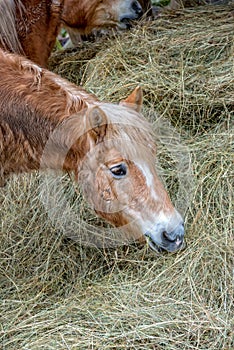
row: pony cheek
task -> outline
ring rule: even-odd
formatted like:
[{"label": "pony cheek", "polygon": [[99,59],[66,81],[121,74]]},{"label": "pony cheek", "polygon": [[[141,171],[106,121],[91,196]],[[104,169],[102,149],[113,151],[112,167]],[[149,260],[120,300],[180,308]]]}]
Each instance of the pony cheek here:
[{"label": "pony cheek", "polygon": [[114,202],[115,198],[114,191],[115,193],[113,186],[114,186],[113,182],[106,173],[106,171],[102,169],[99,169],[96,174],[95,183],[95,193],[97,193],[95,209],[99,211],[99,210],[104,211],[108,211],[111,204],[112,203]]},{"label": "pony cheek", "polygon": [[108,187],[104,189],[101,193],[101,198],[102,200],[110,202],[112,199],[113,201],[113,195],[112,197],[111,189]]},{"label": "pony cheek", "polygon": [[111,14],[107,12],[105,8],[100,8],[95,10],[95,15],[93,17],[93,23],[97,26],[102,26],[103,28],[103,22],[107,22],[108,25],[108,21],[110,21],[112,16],[111,15]]}]

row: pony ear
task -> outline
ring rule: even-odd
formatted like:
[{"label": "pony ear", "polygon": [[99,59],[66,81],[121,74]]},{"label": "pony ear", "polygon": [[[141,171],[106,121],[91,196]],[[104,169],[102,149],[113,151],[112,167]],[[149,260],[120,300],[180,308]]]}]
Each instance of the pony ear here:
[{"label": "pony ear", "polygon": [[88,109],[86,114],[87,126],[88,133],[91,138],[95,143],[96,144],[102,141],[106,134],[107,124],[107,118],[106,114],[102,111],[102,109],[97,106],[95,106]]},{"label": "pony ear", "polygon": [[120,105],[123,105],[131,108],[138,112],[142,111],[141,110],[142,105],[143,101],[143,95],[142,88],[139,86],[137,86],[131,94],[125,99],[120,101]]}]

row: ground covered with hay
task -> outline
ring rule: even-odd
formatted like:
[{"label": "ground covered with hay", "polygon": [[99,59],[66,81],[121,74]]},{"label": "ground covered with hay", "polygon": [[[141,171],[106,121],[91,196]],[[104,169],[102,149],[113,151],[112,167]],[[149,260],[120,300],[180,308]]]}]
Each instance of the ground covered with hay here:
[{"label": "ground covered with hay", "polygon": [[2,349],[157,349],[234,349],[234,258],[233,215],[234,94],[234,28],[233,5],[222,7],[207,7],[179,12],[173,15],[165,15],[153,22],[144,23],[130,32],[109,38],[103,38],[94,43],[82,43],[78,49],[56,54],[51,59],[51,69],[97,94],[99,98],[116,102],[127,95],[139,83],[144,89],[144,113],[152,122],[158,145],[158,158],[157,165],[173,200],[185,214],[187,248],[180,253],[157,256],[145,246],[94,247],[89,244],[83,245],[78,242],[89,227],[93,227],[93,235],[109,228],[101,221],[96,218],[76,192],[68,176],[60,179],[73,212],[77,213],[77,222],[72,222],[73,232],[77,233],[76,241],[67,237],[58,218],[54,222],[48,214],[48,207],[42,198],[44,189],[54,180],[50,176],[34,174],[11,179],[4,188],[0,189],[1,254],[0,259],[0,341]]}]

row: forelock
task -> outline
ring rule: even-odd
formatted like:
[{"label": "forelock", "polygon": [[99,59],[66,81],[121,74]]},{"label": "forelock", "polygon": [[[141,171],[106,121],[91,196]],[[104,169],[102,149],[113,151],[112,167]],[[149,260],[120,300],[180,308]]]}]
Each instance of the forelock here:
[{"label": "forelock", "polygon": [[107,134],[105,139],[105,143],[108,143],[107,147],[114,147],[120,149],[125,156],[129,159],[141,158],[146,159],[151,155],[155,155],[155,144],[153,136],[152,127],[150,123],[146,119],[143,115],[137,112],[131,108],[124,106],[105,103],[100,106],[100,107],[105,113],[108,119],[108,123]]}]

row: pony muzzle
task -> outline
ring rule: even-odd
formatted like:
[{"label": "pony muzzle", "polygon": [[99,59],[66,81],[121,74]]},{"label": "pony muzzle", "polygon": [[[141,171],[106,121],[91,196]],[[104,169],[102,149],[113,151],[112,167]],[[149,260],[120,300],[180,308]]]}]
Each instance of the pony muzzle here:
[{"label": "pony muzzle", "polygon": [[141,15],[142,17],[143,11],[141,4],[139,2],[135,0],[134,2],[133,0],[132,7],[132,8],[138,17],[138,19]]},{"label": "pony muzzle", "polygon": [[124,29],[128,29],[132,27],[131,21],[139,19],[143,14],[143,10],[140,4],[137,0],[133,0],[135,1],[131,1],[129,10],[125,13],[120,16],[120,27]]},{"label": "pony muzzle", "polygon": [[164,251],[171,252],[176,252],[176,251],[184,249],[186,245],[184,238],[184,225],[185,224],[181,223],[173,231],[169,232],[168,233],[165,229],[161,228],[160,231],[156,232],[147,231],[145,234],[146,239],[150,248],[154,250],[155,251],[160,253]]}]

